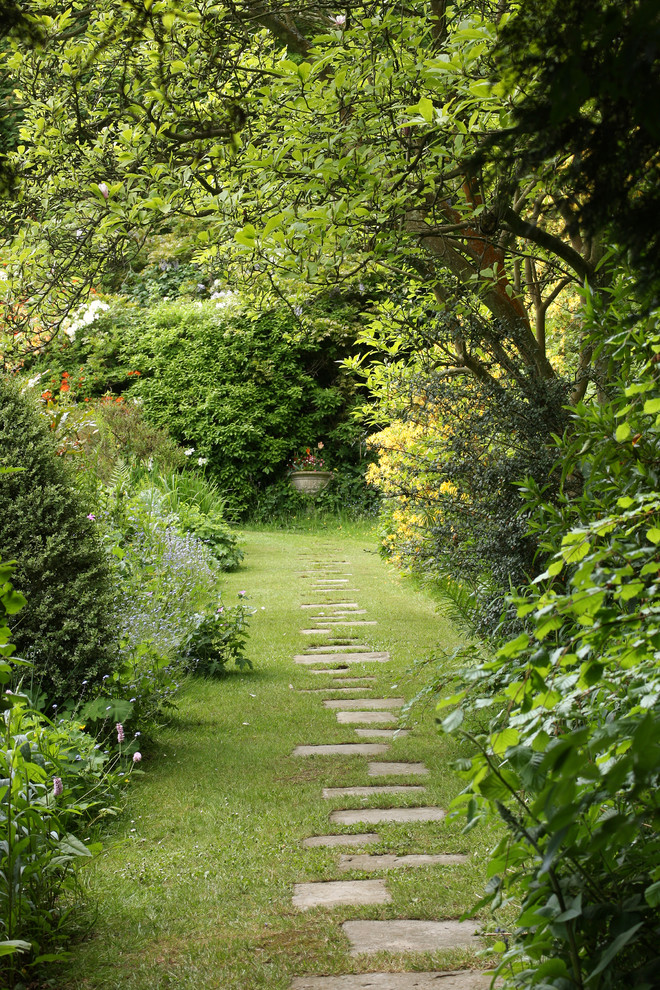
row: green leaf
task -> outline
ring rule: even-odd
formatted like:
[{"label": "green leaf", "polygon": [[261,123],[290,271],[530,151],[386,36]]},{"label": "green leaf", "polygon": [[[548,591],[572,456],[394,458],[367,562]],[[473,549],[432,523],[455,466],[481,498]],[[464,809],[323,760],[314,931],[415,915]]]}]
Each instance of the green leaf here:
[{"label": "green leaf", "polygon": [[652,907],[660,907],[660,880],[647,887],[644,894],[646,902]]},{"label": "green leaf", "polygon": [[655,399],[650,399],[645,402],[643,410],[645,414],[654,415],[660,412],[660,398],[653,398]]},{"label": "green leaf", "polygon": [[631,428],[629,422],[624,422],[617,427],[615,434],[615,440],[618,442],[622,442],[626,440],[631,434]]},{"label": "green leaf", "polygon": [[590,973],[585,982],[588,984],[601,972],[608,966],[611,961],[618,953],[632,938],[637,931],[644,925],[643,921],[635,925],[615,938],[606,951],[602,954],[598,966]]},{"label": "green leaf", "polygon": [[441,726],[442,731],[449,733],[453,731],[463,722],[464,714],[462,709],[458,708],[442,721]]},{"label": "green leaf", "polygon": [[648,540],[654,544],[660,543],[660,528],[656,527],[652,527],[647,531],[646,535]]}]

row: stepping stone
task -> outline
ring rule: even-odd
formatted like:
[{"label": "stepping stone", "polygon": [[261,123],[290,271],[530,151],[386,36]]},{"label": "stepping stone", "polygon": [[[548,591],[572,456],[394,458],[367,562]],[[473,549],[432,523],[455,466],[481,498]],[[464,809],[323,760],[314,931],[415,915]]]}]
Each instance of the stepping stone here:
[{"label": "stepping stone", "polygon": [[290,985],[290,990],[487,990],[490,986],[492,974],[469,971],[438,972],[349,974],[336,976],[320,976],[296,977]]},{"label": "stepping stone", "polygon": [[357,728],[353,731],[360,737],[365,738],[392,738],[404,737],[410,734],[411,730],[408,729],[382,728],[377,729],[373,728]]},{"label": "stepping stone", "polygon": [[347,744],[303,745],[296,746],[292,754],[293,756],[338,755],[376,755],[386,752],[388,748],[385,744],[359,744],[349,743]]},{"label": "stepping stone", "polygon": [[328,628],[322,627],[315,628],[301,629],[299,633],[306,635],[315,635],[320,634],[327,635],[332,631]]},{"label": "stepping stone", "polygon": [[343,602],[330,602],[308,603],[304,603],[299,606],[303,609],[340,608],[349,609],[349,608],[358,609],[358,603],[341,601]]},{"label": "stepping stone", "polygon": [[464,947],[481,947],[476,938],[477,928],[473,922],[463,922],[452,920],[442,921],[395,920],[391,921],[347,921],[341,926],[351,943],[351,954],[383,952],[427,952]]},{"label": "stepping stone", "polygon": [[[327,610],[322,610],[310,617],[314,619],[332,619],[346,617],[351,617],[357,615],[367,614],[367,609],[355,609],[351,610],[341,609],[335,609],[330,606],[327,606]],[[320,605],[319,608],[323,609]]]},{"label": "stepping stone", "polygon": [[330,908],[341,905],[359,906],[364,905],[391,903],[392,897],[386,886],[385,880],[336,881],[303,883],[294,884],[293,907],[303,910],[318,907],[326,907]]},{"label": "stepping stone", "polygon": [[405,698],[367,698],[363,699],[339,700],[327,700],[323,702],[326,708],[350,710],[353,709],[359,709],[364,702],[364,709],[394,709],[402,707],[405,701]]},{"label": "stepping stone", "polygon": [[372,689],[365,685],[365,682],[376,682],[376,677],[368,675],[354,675],[354,676],[336,679],[336,684],[353,684],[357,687],[364,685],[366,690],[370,690]]},{"label": "stepping stone", "polygon": [[371,689],[363,685],[356,685],[352,687],[336,687],[333,685],[329,685],[323,688],[309,689],[298,689],[298,693],[326,693],[330,691],[341,693],[353,692],[358,691],[369,690]]},{"label": "stepping stone", "polygon": [[334,628],[335,627],[356,627],[373,626],[377,625],[377,620],[357,620],[353,621],[349,620],[331,620],[329,619],[324,621],[324,625]]},{"label": "stepping stone", "polygon": [[334,655],[327,651],[322,653],[295,655],[294,660],[297,664],[310,665],[317,663],[324,663],[339,662],[347,664],[364,663],[373,663],[371,662],[384,663],[389,662],[390,658],[390,654],[386,652],[365,652],[337,653]]},{"label": "stepping stone", "polygon": [[336,711],[336,717],[339,724],[370,723],[378,723],[391,722],[396,716],[394,712],[374,711]]},{"label": "stepping stone", "polygon": [[303,847],[358,847],[376,843],[381,839],[377,833],[361,833],[359,834],[350,834],[328,835],[315,836],[304,839],[302,843]]},{"label": "stepping stone", "polygon": [[322,797],[326,799],[332,799],[337,797],[350,796],[368,796],[384,794],[402,794],[414,792],[415,793],[425,792],[427,788],[417,785],[385,785],[383,786],[357,786],[324,788],[322,792]]},{"label": "stepping stone", "polygon": [[342,584],[348,584],[349,578],[347,577],[340,578],[326,578],[322,580],[314,582],[314,587],[319,588],[321,585],[326,586],[334,586]]},{"label": "stepping stone", "polygon": [[422,867],[432,865],[455,865],[464,864],[468,859],[467,855],[440,854],[434,855],[424,854],[418,855],[412,854],[399,856],[392,854],[377,855],[361,854],[347,855],[340,855],[339,866],[340,871],[360,870],[365,872],[387,870],[408,867]]},{"label": "stepping stone", "polygon": [[370,762],[368,765],[368,775],[371,777],[390,775],[427,775],[429,772],[427,767],[422,763],[388,762]]},{"label": "stepping stone", "polygon": [[333,824],[351,825],[362,823],[376,824],[385,822],[398,823],[406,823],[436,821],[442,821],[447,813],[439,807],[412,807],[410,808],[392,808],[388,809],[370,808],[339,810],[331,812],[329,819]]},{"label": "stepping stone", "polygon": [[[307,648],[307,655],[315,653],[342,652],[346,650],[347,642],[343,645],[335,645],[325,644],[319,647],[313,647],[311,646]],[[352,647],[353,651],[360,651],[366,653],[370,652],[368,647],[363,647],[361,644],[353,642]]]}]

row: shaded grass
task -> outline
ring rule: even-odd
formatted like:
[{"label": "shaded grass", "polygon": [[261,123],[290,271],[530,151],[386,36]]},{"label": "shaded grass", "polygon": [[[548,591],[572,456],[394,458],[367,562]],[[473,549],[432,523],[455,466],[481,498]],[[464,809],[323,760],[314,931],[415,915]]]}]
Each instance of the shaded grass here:
[{"label": "shaded grass", "polygon": [[[389,905],[297,912],[290,905],[295,882],[368,876],[362,873],[338,873],[338,849],[301,849],[302,838],[331,831],[360,832],[363,826],[331,828],[327,816],[334,808],[359,807],[360,798],[321,799],[321,787],[404,782],[399,778],[369,779],[364,757],[291,757],[295,744],[357,741],[351,725],[338,725],[334,712],[323,708],[320,694],[301,693],[296,688],[331,686],[331,675],[314,675],[291,659],[311,643],[297,631],[308,623],[310,611],[299,608],[302,602],[349,598],[366,608],[379,625],[358,628],[359,641],[392,654],[391,664],[351,665],[345,676],[370,673],[370,696],[414,695],[423,684],[415,664],[441,645],[451,648],[458,639],[427,596],[415,591],[379,560],[366,526],[346,531],[283,534],[265,529],[247,530],[245,566],[226,578],[223,597],[229,605],[244,588],[258,611],[253,618],[248,653],[256,668],[250,673],[229,673],[217,681],[195,680],[188,683],[176,716],[143,757],[144,778],[130,791],[126,811],[108,838],[105,853],[81,875],[92,899],[100,905],[93,936],[78,948],[57,982],[63,988],[150,990],[171,987],[284,990],[296,974],[482,965],[472,952],[448,952],[412,957],[352,958],[339,922],[349,918],[456,918],[483,893],[485,836],[479,828],[463,836],[461,822],[377,826],[381,841],[368,852],[470,852],[469,866],[390,872],[387,879],[394,901]],[[461,785],[448,766],[461,749],[455,740],[437,737],[432,708],[419,707],[408,715],[413,734],[395,739],[383,759],[424,761],[429,769],[426,794],[405,796],[403,803],[447,805]],[[350,561],[351,593],[310,593],[308,573],[324,558]],[[388,807],[399,803],[397,795],[370,796],[368,805]]]}]

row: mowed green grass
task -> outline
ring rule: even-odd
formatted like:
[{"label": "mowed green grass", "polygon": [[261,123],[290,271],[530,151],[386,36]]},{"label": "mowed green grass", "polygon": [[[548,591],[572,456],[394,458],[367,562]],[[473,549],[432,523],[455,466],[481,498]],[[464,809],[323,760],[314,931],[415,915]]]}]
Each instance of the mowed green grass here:
[{"label": "mowed green grass", "polygon": [[[300,634],[314,610],[301,610],[301,602],[330,601],[334,595],[313,593],[301,573],[325,559],[347,560],[352,592],[338,595],[359,603],[378,624],[345,631],[377,650],[390,650],[392,663],[368,665],[376,679],[371,696],[414,696],[428,675],[413,665],[441,646],[451,648],[459,640],[428,598],[414,589],[378,558],[375,537],[366,527],[309,532],[246,531],[243,568],[226,579],[224,597],[228,605],[244,589],[255,607],[248,653],[255,669],[213,681],[190,681],[181,697],[177,716],[151,743],[141,764],[145,774],[131,788],[125,813],[114,825],[103,854],[82,872],[82,879],[99,912],[90,938],[74,947],[73,956],[58,975],[57,987],[201,990],[285,990],[294,975],[410,968],[484,966],[475,954],[458,951],[415,957],[352,958],[339,922],[354,918],[456,918],[483,893],[485,849],[492,842],[479,828],[464,837],[461,822],[377,826],[382,841],[367,852],[471,852],[469,865],[390,872],[387,880],[394,899],[390,905],[298,912],[291,903],[294,882],[343,878],[336,867],[340,850],[301,848],[304,837],[335,831],[369,831],[369,827],[329,828],[328,813],[334,808],[359,806],[360,798],[322,799],[321,787],[382,783],[416,783],[411,779],[368,779],[366,757],[292,757],[296,744],[358,741],[352,727],[339,725],[333,712],[322,707],[322,695],[297,690],[330,685],[330,676],[312,674],[292,659],[308,645],[324,639]],[[459,744],[437,736],[432,706],[412,712],[410,737],[396,739],[384,759],[424,761],[430,770],[426,795],[405,796],[404,803],[446,805],[462,785],[450,768]],[[391,795],[368,799],[370,805],[393,806],[398,799]],[[360,664],[345,673],[363,672]]]}]

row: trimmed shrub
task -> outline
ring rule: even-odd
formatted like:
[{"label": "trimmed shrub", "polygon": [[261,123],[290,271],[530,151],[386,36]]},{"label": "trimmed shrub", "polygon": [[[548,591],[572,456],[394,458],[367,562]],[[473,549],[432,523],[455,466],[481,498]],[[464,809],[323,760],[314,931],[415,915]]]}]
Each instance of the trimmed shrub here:
[{"label": "trimmed shrub", "polygon": [[113,630],[110,575],[105,555],[93,526],[73,486],[36,409],[11,380],[0,381],[0,465],[22,469],[18,472],[0,475],[0,545],[5,556],[17,560],[16,581],[29,601],[13,627],[17,654],[33,662],[34,686],[44,691],[51,702],[78,696],[82,681],[97,682],[112,669],[116,649]]}]

